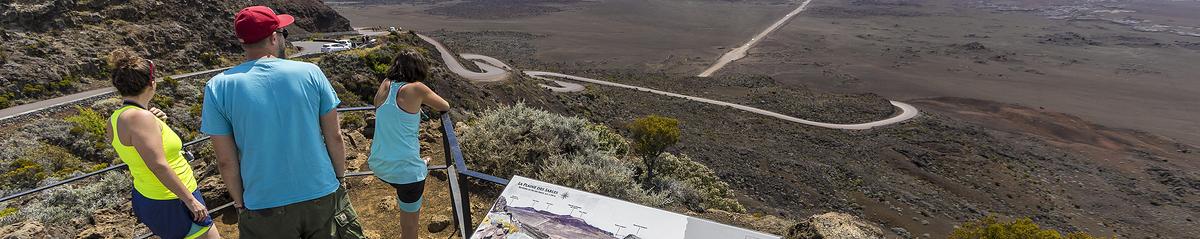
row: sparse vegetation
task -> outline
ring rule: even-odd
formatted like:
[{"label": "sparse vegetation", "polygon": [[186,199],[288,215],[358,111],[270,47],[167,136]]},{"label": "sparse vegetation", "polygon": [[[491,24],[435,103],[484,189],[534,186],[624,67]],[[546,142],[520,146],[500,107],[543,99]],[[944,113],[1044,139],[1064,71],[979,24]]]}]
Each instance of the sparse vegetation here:
[{"label": "sparse vegetation", "polygon": [[7,94],[0,95],[0,108],[6,108],[12,105],[10,98],[11,94],[12,93],[5,93]]},{"label": "sparse vegetation", "polygon": [[71,133],[83,137],[81,138],[91,143],[91,147],[99,151],[103,151],[109,147],[106,143],[105,137],[107,129],[108,120],[93,109],[79,106],[76,106],[78,113],[64,119],[72,124]]},{"label": "sparse vegetation", "polygon": [[680,133],[678,125],[678,120],[672,118],[654,115],[637,119],[628,125],[630,131],[634,142],[634,151],[641,156],[646,170],[644,181],[648,182],[654,178],[654,173],[658,156],[662,154],[666,148],[675,144],[679,141]]},{"label": "sparse vegetation", "polygon": [[702,211],[706,209],[718,209],[733,212],[745,212],[745,208],[734,199],[734,195],[728,184],[717,178],[712,170],[684,155],[677,156],[669,153],[664,153],[658,156],[658,163],[656,171],[660,180],[654,180],[661,184],[656,186],[671,193],[673,198],[679,198],[683,204],[693,211]]},{"label": "sparse vegetation", "polygon": [[505,106],[485,112],[462,132],[463,151],[470,160],[470,166],[500,177],[522,175],[566,186],[653,206],[665,206],[677,202],[692,211],[702,212],[708,209],[716,209],[733,212],[745,212],[744,207],[734,199],[733,191],[709,169],[685,156],[677,156],[665,153],[658,157],[661,163],[655,165],[661,173],[649,185],[637,182],[636,170],[645,169],[638,166],[638,157],[629,155],[629,142],[610,128],[581,119],[559,115],[518,104],[514,106]]},{"label": "sparse vegetation", "polygon": [[0,210],[0,219],[4,218],[17,212],[19,210],[16,208],[8,207],[10,208],[5,208],[2,210]]},{"label": "sparse vegetation", "polygon": [[618,158],[616,154],[621,148],[602,145],[599,140],[601,133],[595,129],[605,127],[593,124],[582,119],[558,115],[519,104],[513,106],[503,106],[486,112],[472,123],[471,127],[462,134],[462,150],[471,161],[470,167],[504,178],[519,175],[536,178],[550,182],[653,206],[660,206],[668,202],[665,196],[643,190],[634,179],[633,165]]},{"label": "sparse vegetation", "polygon": [[8,190],[19,189],[26,189],[35,187],[42,181],[48,178],[55,178],[67,176],[80,171],[84,168],[82,161],[70,152],[60,147],[46,144],[44,144],[34,149],[28,150],[8,165],[4,173],[0,174],[0,182],[3,182],[3,189]]},{"label": "sparse vegetation", "polygon": [[221,56],[216,53],[210,52],[204,52],[197,57],[200,62],[207,67],[211,67],[216,66],[223,64]]},{"label": "sparse vegetation", "polygon": [[349,130],[358,129],[366,126],[367,124],[366,120],[362,116],[362,114],[358,113],[345,113],[340,115],[342,115],[341,128]]},{"label": "sparse vegetation", "polygon": [[1004,239],[1015,238],[1038,239],[1088,239],[1099,238],[1082,232],[1075,232],[1069,233],[1065,236],[1058,231],[1053,229],[1042,229],[1029,218],[1022,218],[1011,221],[1000,221],[993,216],[989,216],[976,221],[967,222],[957,228],[949,237],[951,239]]},{"label": "sparse vegetation", "polygon": [[[84,184],[72,184],[47,190],[40,194],[41,199],[31,201],[20,206],[14,214],[0,218],[0,225],[10,225],[14,223],[29,220],[36,220],[45,225],[58,225],[64,223],[70,224],[72,220],[77,219],[103,209],[110,209],[128,201],[128,196],[132,183],[127,172],[121,171],[100,175],[94,183]],[[65,238],[74,237],[77,229],[71,226],[46,228],[50,238]],[[12,207],[16,205],[0,205],[0,207]]]}]

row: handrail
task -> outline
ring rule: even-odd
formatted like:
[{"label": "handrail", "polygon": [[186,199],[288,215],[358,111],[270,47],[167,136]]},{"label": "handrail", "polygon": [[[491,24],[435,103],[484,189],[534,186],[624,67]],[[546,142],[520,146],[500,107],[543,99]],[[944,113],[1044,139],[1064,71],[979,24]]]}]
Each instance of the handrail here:
[{"label": "handrail", "polygon": [[[110,171],[127,167],[128,166],[124,163],[113,165],[103,169],[83,174],[28,190],[5,196],[0,198],[0,202],[5,202],[17,198],[56,187],[94,176]],[[187,148],[203,142],[209,140],[211,137],[206,135],[188,142],[184,143],[182,147]],[[374,110],[374,107],[352,107],[348,108],[338,108],[337,111],[341,112]],[[188,162],[194,160],[194,157],[187,157]]]}]

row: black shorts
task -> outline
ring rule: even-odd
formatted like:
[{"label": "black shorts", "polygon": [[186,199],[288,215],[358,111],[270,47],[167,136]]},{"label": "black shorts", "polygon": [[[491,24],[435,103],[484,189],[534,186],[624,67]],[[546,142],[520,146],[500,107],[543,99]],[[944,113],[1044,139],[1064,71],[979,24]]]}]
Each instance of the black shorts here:
[{"label": "black shorts", "polygon": [[388,184],[397,190],[397,200],[401,210],[408,212],[414,212],[418,211],[421,203],[425,185],[425,181],[424,180],[406,184]]}]

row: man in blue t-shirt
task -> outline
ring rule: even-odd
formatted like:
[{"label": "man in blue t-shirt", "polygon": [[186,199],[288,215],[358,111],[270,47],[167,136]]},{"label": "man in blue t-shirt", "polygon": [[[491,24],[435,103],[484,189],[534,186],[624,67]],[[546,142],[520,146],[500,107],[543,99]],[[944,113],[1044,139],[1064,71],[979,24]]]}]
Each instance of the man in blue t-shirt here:
[{"label": "man in blue t-shirt", "polygon": [[222,178],[239,212],[239,233],[243,238],[361,238],[361,230],[342,184],[345,168],[345,151],[336,109],[340,101],[320,68],[309,63],[281,59],[286,42],[286,31],[281,30],[295,20],[290,15],[277,15],[267,7],[255,6],[242,9],[235,18],[235,32],[245,51],[246,61],[213,77],[205,87],[200,131],[212,137]]}]

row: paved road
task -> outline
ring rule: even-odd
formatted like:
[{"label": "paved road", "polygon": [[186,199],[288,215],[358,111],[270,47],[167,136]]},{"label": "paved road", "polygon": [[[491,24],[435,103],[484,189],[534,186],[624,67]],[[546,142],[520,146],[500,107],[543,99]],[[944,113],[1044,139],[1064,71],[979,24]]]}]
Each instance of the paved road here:
[{"label": "paved road", "polygon": [[444,45],[432,38],[418,34],[418,36],[427,42],[435,46],[446,65],[450,71],[463,77],[474,81],[489,82],[501,81],[507,79],[509,75],[509,72],[498,67],[485,64],[477,64],[483,72],[475,72],[465,68]]},{"label": "paved road", "polygon": [[812,0],[805,0],[800,6],[766,29],[762,32],[755,36],[749,41],[741,46],[733,49],[720,57],[717,62],[697,76],[702,77],[709,77],[729,63],[742,58],[746,56],[747,51],[759,42],[765,38],[772,32],[776,30],[792,18],[802,12]]},{"label": "paved road", "polygon": [[[115,88],[110,87],[95,89],[50,99],[4,109],[0,109],[0,121],[35,112],[48,108],[69,104],[82,100],[115,92]],[[176,79],[190,77],[197,75],[212,73],[229,69],[229,67],[215,69],[169,76]]]},{"label": "paved road", "polygon": [[[630,89],[662,95],[681,98],[693,101],[730,107],[749,112],[777,118],[792,122],[819,127],[838,129],[860,130],[889,125],[907,120],[917,116],[919,112],[915,107],[902,102],[890,101],[890,103],[900,109],[900,114],[883,120],[857,124],[836,124],[819,122],[801,119],[770,111],[743,105],[699,97],[685,95],[648,88],[628,85],[558,73],[538,71],[523,71],[524,74],[533,78],[555,82],[561,86],[539,84],[556,92],[576,92],[585,89],[582,85],[551,79],[553,77],[607,86]],[[444,62],[451,71],[469,80],[486,82],[503,80],[508,77],[507,71],[514,69],[501,61],[491,57],[475,54],[460,54],[463,59],[474,61],[484,72],[474,72],[464,68],[451,52],[435,39],[421,35],[417,35],[427,42],[437,47]],[[799,8],[803,9],[807,2]]]},{"label": "paved road", "polygon": [[[63,105],[70,104],[83,100],[115,92],[115,88],[111,87],[105,87],[58,97],[50,99],[2,109],[0,109],[0,121],[6,120],[23,115]],[[220,68],[182,74],[172,75],[168,77],[176,79],[184,78],[227,70],[232,67],[224,67]],[[316,48],[318,52],[304,51],[291,56],[290,58],[301,57],[319,53],[319,44]],[[160,77],[158,81],[163,80]]]}]

